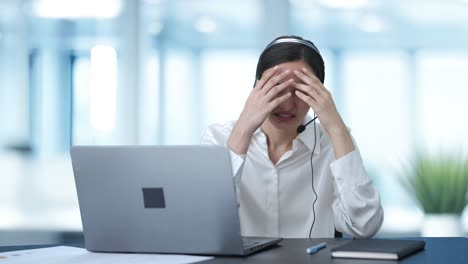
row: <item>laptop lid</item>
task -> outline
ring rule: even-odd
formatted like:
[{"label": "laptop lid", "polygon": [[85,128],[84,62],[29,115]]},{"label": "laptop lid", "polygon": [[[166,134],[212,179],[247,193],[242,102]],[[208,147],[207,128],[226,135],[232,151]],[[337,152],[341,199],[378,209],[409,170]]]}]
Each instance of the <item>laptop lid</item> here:
[{"label": "laptop lid", "polygon": [[197,146],[76,146],[71,149],[72,162],[81,214],[86,248],[91,251],[110,252],[150,252],[218,255],[216,254],[243,255],[243,250],[236,198],[228,149],[220,146],[195,145]]}]

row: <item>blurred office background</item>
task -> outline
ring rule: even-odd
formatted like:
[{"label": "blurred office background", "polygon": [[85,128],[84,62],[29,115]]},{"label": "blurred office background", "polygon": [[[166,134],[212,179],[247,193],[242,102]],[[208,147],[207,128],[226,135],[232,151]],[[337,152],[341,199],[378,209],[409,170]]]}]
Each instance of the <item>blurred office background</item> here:
[{"label": "blurred office background", "polygon": [[[468,0],[412,0],[408,1],[358,0],[240,0],[232,1],[194,0],[0,0],[0,245],[80,241],[82,229],[69,154],[70,145],[87,144],[105,145],[114,144],[198,144],[206,125],[236,119],[252,86],[258,56],[267,43],[279,35],[294,34],[312,40],[322,52],[326,66],[326,86],[332,93],[338,108],[357,141],[370,174],[381,194],[385,213],[385,222],[377,236],[419,236],[424,215],[398,182],[403,162],[411,158],[416,150],[465,153],[468,138]],[[468,214],[466,209],[461,218],[465,235],[468,231]]]}]

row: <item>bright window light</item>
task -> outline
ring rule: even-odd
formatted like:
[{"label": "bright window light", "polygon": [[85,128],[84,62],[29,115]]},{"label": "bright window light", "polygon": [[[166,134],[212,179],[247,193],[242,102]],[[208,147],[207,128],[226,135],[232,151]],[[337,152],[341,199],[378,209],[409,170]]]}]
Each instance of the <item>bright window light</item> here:
[{"label": "bright window light", "polygon": [[148,33],[153,35],[157,35],[162,31],[164,26],[161,22],[157,21],[153,22],[151,22],[148,26]]},{"label": "bright window light", "polygon": [[417,57],[418,70],[417,74],[419,87],[417,97],[419,101],[417,105],[418,120],[421,142],[426,150],[435,153],[442,151],[468,151],[468,123],[461,120],[466,120],[466,114],[468,111],[468,91],[467,87],[468,79],[466,72],[468,68],[468,54],[460,52],[436,52],[428,50],[422,50]]},{"label": "bright window light", "polygon": [[360,27],[362,31],[373,33],[377,33],[382,31],[386,28],[385,27],[384,23],[380,17],[375,15],[367,15],[362,18],[362,19],[360,23]]},{"label": "bright window light", "polygon": [[90,118],[91,126],[97,131],[107,133],[105,132],[110,132],[115,128],[116,108],[117,69],[117,58],[116,51],[112,46],[98,45],[91,49],[90,66]]},{"label": "bright window light", "polygon": [[122,4],[121,0],[101,0],[97,1],[91,0],[35,0],[32,5],[32,11],[34,15],[44,18],[112,18],[117,17],[120,13],[122,8]]},{"label": "bright window light", "polygon": [[368,0],[320,0],[320,3],[325,6],[331,8],[362,8],[366,6],[368,2]]},{"label": "bright window light", "polygon": [[[203,53],[201,59],[203,82],[204,86],[203,103],[204,128],[213,123],[222,124],[228,121],[237,119],[243,108],[246,99],[251,91],[253,85],[258,53],[254,50],[247,50],[242,52],[235,50],[220,50],[218,51],[207,51]],[[235,73],[235,78],[232,78],[232,73]]]},{"label": "bright window light", "polygon": [[206,33],[211,33],[215,31],[217,27],[216,23],[213,18],[212,18],[208,16],[203,16],[199,18],[194,22],[195,29],[196,28],[199,32]]}]

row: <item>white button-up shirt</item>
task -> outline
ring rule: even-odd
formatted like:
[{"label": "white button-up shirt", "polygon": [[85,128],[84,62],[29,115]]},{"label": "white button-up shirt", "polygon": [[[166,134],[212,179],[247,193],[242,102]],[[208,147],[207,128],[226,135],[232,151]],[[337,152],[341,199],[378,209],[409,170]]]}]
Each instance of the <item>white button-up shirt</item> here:
[{"label": "white button-up shirt", "polygon": [[[353,237],[371,237],[379,230],[383,221],[383,211],[378,194],[366,172],[359,152],[356,145],[355,150],[336,160],[331,140],[317,122],[316,127],[317,134],[315,149],[313,155],[313,183],[317,198],[314,211],[312,205],[316,196],[312,189],[312,172],[310,160],[314,144],[314,124],[310,124],[305,131],[298,135],[293,141],[292,149],[284,154],[277,163],[273,164],[268,155],[267,138],[260,128],[254,133],[246,155],[238,155],[231,150],[232,168],[239,206],[239,213],[242,236],[252,236],[298,238],[308,237],[312,223],[315,219],[311,237],[333,237],[335,229]],[[223,125],[213,125],[209,126],[202,138],[202,144],[226,145],[235,121],[231,121]]]}]

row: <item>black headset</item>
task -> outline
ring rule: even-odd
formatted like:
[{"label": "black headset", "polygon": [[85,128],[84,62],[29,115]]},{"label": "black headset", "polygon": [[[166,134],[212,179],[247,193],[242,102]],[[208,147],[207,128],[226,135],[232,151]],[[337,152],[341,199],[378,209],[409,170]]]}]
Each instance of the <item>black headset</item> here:
[{"label": "black headset", "polygon": [[[311,122],[314,122],[314,145],[312,151],[310,160],[311,168],[311,184],[314,195],[314,200],[312,205],[313,215],[313,221],[310,228],[309,232],[308,237],[311,238],[311,234],[315,223],[315,204],[318,198],[317,192],[315,191],[314,184],[314,170],[312,161],[316,145],[316,135],[317,133],[316,128],[316,124],[315,120],[317,119],[317,116],[314,112],[314,118],[308,122],[304,125],[300,125],[296,130],[298,134],[302,133]],[[287,37],[285,38],[280,38],[275,40],[268,44],[261,54],[260,59],[268,49],[278,44],[287,43],[295,43],[303,45],[311,49],[319,56],[322,65],[324,70],[324,62],[322,57],[320,53],[316,47],[312,42],[292,37]],[[319,78],[323,84],[325,75],[323,71],[323,76],[319,77]],[[262,77],[260,76],[256,76],[256,81]]]},{"label": "black headset", "polygon": [[[270,49],[270,48],[279,44],[298,44],[303,45],[313,50],[313,52],[317,55],[318,55],[319,62],[322,67],[322,71],[317,73],[319,78],[322,83],[324,83],[325,76],[325,72],[324,71],[325,67],[323,59],[319,51],[315,45],[312,42],[292,36],[290,37],[285,37],[279,38],[275,40],[268,44],[262,52],[259,57],[261,59],[264,55],[266,51]],[[257,77],[256,75],[256,80],[259,80],[261,77],[261,73],[258,73]]]}]

